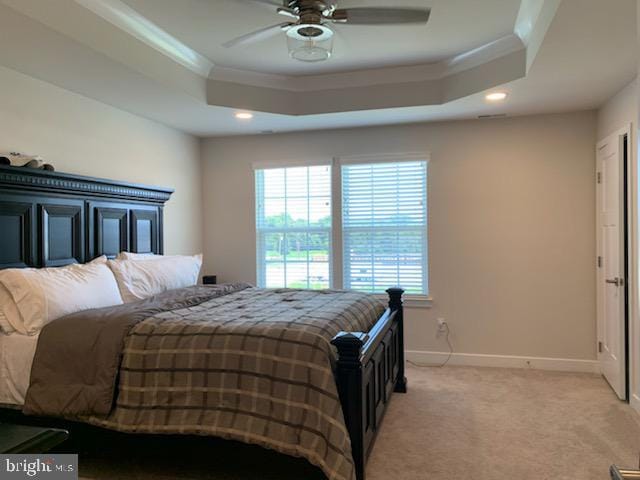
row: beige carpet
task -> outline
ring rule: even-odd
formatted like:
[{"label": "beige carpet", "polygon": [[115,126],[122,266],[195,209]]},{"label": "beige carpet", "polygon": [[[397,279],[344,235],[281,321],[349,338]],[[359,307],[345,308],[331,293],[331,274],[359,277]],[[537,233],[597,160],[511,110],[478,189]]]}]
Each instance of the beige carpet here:
[{"label": "beige carpet", "polygon": [[[409,390],[407,395],[394,395],[367,468],[367,480],[537,479],[607,479],[609,464],[636,465],[640,448],[640,420],[628,405],[618,401],[603,379],[593,375],[517,370],[460,367],[421,368],[408,366]],[[95,438],[77,438],[73,448],[80,450],[80,475],[87,479],[166,480],[171,479],[260,480],[318,480],[323,478],[319,471],[300,460],[294,460],[259,448],[211,439],[188,438],[182,439],[108,435]]]},{"label": "beige carpet", "polygon": [[630,407],[617,399],[604,380],[600,376],[523,370],[453,367],[422,369],[411,367],[408,374],[411,390],[407,395],[394,397],[368,466],[368,480],[381,480],[396,477],[404,480],[419,479],[492,479],[607,479],[609,464],[637,465],[640,448],[640,422]]}]

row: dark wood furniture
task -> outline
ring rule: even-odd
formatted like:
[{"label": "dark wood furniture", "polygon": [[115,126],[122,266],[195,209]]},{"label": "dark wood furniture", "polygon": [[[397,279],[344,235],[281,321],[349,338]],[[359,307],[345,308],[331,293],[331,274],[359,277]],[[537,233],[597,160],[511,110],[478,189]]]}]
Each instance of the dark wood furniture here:
[{"label": "dark wood furniture", "polygon": [[[82,263],[101,255],[112,257],[122,251],[163,254],[163,206],[174,190],[169,189],[73,175],[14,167],[0,166],[0,268],[59,266],[77,262]],[[331,341],[339,353],[335,375],[346,424],[350,434],[356,471],[358,480],[364,480],[366,460],[393,392],[406,392],[406,379],[404,373],[404,351],[402,289],[392,288],[387,291],[389,295],[389,307],[369,332],[341,332]]]},{"label": "dark wood furniture", "polygon": [[387,290],[389,297],[389,307],[369,332],[341,332],[330,342],[337,348],[339,357],[336,372],[336,380],[347,427],[350,434],[357,479],[361,480],[365,479],[365,466],[388,403],[393,392],[406,393],[407,383],[404,370],[405,362],[404,358],[402,289],[391,288]]},{"label": "dark wood furniture", "polygon": [[19,454],[42,453],[46,452],[65,441],[70,436],[66,430],[40,427],[19,425],[7,423],[0,423],[0,453],[7,454]]},{"label": "dark wood furniture", "polygon": [[163,206],[174,190],[32,169],[0,166],[0,268],[60,266],[72,263],[82,263],[101,255],[113,257],[122,251],[163,254],[162,224],[163,220]]}]

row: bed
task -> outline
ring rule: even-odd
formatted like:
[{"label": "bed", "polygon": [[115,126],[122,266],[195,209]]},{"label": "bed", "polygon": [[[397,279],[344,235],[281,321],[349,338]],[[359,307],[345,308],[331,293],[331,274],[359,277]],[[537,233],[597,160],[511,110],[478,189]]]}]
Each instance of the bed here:
[{"label": "bed", "polygon": [[[320,467],[328,478],[365,480],[365,464],[393,392],[406,392],[404,369],[402,289],[389,288],[388,307],[372,296],[351,292],[256,289],[244,283],[167,292],[149,304],[79,313],[53,322],[42,330],[40,338],[17,335],[0,336],[0,404],[14,407],[1,410],[0,415],[15,418],[16,408],[52,422],[59,417],[134,434],[149,433],[216,435],[257,444],[306,459]],[[14,167],[0,167],[0,268],[59,266],[86,262],[101,255],[114,256],[121,251],[163,254],[163,207],[173,192],[169,189]],[[94,361],[81,363],[86,370],[60,367],[86,354],[87,346],[106,319],[109,325],[121,325],[101,343]],[[158,398],[157,387],[164,375],[172,381],[169,397]],[[103,380],[96,392],[80,382],[88,373]],[[238,378],[250,378],[256,389],[247,401],[239,392],[247,388]],[[224,396],[236,391],[235,397],[221,397],[213,409],[207,395],[224,389]],[[55,390],[59,385],[79,384],[77,395],[66,398],[64,389]],[[73,337],[82,339],[57,351],[61,339]],[[148,365],[164,365],[167,361],[172,368],[159,368],[165,373],[151,372]],[[162,348],[153,348],[153,335],[162,338]],[[118,364],[99,362],[100,358],[118,358]],[[75,404],[69,399],[86,396],[86,401]],[[202,365],[205,350],[212,364]]]}]

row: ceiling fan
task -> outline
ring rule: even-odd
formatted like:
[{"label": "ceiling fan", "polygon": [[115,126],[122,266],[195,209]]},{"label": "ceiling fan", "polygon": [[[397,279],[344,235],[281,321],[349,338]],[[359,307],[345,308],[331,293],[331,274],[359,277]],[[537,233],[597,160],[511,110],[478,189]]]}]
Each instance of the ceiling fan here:
[{"label": "ceiling fan", "polygon": [[369,7],[337,8],[338,0],[247,0],[272,8],[274,12],[289,18],[289,21],[269,26],[235,38],[224,43],[223,47],[230,48],[260,41],[282,32],[286,34],[290,57],[301,61],[314,62],[326,60],[331,57],[334,31],[326,25],[333,23],[351,25],[370,25],[426,24],[429,20],[430,8],[403,8]]}]

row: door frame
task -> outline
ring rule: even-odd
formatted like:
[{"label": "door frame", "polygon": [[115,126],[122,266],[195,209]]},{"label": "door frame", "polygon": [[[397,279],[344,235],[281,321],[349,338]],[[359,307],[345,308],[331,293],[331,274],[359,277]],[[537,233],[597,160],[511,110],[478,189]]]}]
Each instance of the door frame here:
[{"label": "door frame", "polygon": [[[623,156],[621,163],[622,170],[621,195],[622,195],[623,221],[621,236],[623,240],[622,254],[624,258],[624,308],[623,323],[625,360],[624,364],[625,388],[625,401],[629,402],[632,396],[631,387],[632,374],[630,360],[631,355],[635,357],[639,352],[632,351],[630,341],[632,329],[632,319],[637,311],[638,299],[636,290],[637,272],[635,260],[638,251],[634,242],[635,237],[636,223],[634,217],[636,210],[634,203],[637,197],[635,190],[637,184],[635,177],[637,170],[634,165],[632,151],[632,124],[628,125],[612,133],[597,143],[595,151],[596,155],[596,191],[599,183],[597,157],[599,149],[612,137],[617,137],[620,144],[620,151]],[[601,321],[599,304],[601,288],[599,281],[601,233],[599,226],[600,202],[600,194],[596,193],[596,334],[596,355],[600,362]]]},{"label": "door frame", "polygon": [[640,193],[638,189],[640,185],[639,179],[640,171],[638,162],[640,161],[638,153],[638,128],[637,121],[633,120],[629,125],[628,145],[630,166],[628,170],[629,174],[629,190],[630,246],[629,253],[630,269],[629,288],[630,294],[629,298],[630,302],[628,339],[629,353],[629,373],[630,377],[629,388],[629,403],[640,414],[640,293],[639,289],[640,283],[640,243],[639,230],[640,216]]}]

